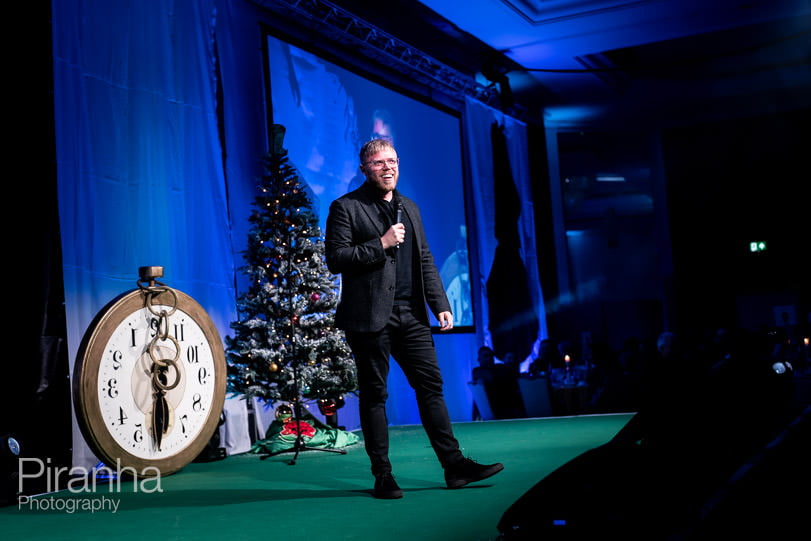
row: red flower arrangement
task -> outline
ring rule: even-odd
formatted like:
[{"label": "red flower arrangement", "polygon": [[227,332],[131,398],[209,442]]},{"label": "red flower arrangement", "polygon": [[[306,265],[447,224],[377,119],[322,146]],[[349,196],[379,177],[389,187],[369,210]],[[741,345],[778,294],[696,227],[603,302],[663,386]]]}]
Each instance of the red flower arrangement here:
[{"label": "red flower arrangement", "polygon": [[290,435],[294,436],[298,435],[297,429],[300,427],[302,437],[307,437],[311,438],[316,434],[316,429],[308,423],[304,421],[300,421],[290,420],[284,424],[282,431],[280,433],[281,436],[286,436]]}]

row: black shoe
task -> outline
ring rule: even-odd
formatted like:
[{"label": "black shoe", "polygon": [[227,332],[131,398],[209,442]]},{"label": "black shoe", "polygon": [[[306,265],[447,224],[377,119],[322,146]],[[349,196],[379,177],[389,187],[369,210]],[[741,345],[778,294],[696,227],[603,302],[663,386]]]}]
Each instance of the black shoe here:
[{"label": "black shoe", "polygon": [[398,486],[391,473],[387,472],[377,475],[376,478],[373,494],[375,498],[384,499],[397,499],[403,497],[403,493],[399,486]]},{"label": "black shoe", "polygon": [[460,488],[470,483],[482,480],[490,477],[498,473],[504,469],[503,464],[498,463],[487,465],[480,464],[468,458],[464,458],[461,462],[447,467],[445,470],[445,478],[448,488]]}]

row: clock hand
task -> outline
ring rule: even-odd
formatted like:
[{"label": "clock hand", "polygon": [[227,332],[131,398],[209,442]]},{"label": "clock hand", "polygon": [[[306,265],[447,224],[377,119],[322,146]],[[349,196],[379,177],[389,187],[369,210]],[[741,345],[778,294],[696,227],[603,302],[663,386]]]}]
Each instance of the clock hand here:
[{"label": "clock hand", "polygon": [[154,400],[152,414],[152,435],[158,450],[160,450],[163,435],[167,434],[169,423],[169,417],[168,404],[165,397],[165,390],[167,386],[166,367],[153,364],[152,373],[153,388],[155,391],[153,394]]},{"label": "clock hand", "polygon": [[[158,331],[150,343],[147,350],[152,361],[151,371],[152,375],[153,397],[152,422],[151,434],[159,452],[163,436],[168,433],[170,416],[169,407],[165,397],[166,392],[175,388],[180,382],[181,376],[180,371],[176,362],[180,355],[181,348],[176,338],[169,335],[169,329],[168,314],[165,309],[156,314],[159,318],[157,327]],[[158,349],[157,345],[159,341],[170,341],[174,346],[174,358],[165,358]],[[172,383],[168,384],[167,372],[171,365],[175,373],[175,378]]]}]

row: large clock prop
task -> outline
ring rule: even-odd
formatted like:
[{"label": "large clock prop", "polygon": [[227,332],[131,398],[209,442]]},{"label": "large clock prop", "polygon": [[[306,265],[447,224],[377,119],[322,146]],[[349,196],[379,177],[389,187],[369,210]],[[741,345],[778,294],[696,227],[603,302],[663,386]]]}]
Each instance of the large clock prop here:
[{"label": "large clock prop", "polygon": [[100,311],[88,328],[81,343],[74,369],[73,387],[75,412],[82,432],[89,446],[108,467],[119,467],[140,476],[167,475],[178,471],[197,457],[208,443],[219,425],[225,397],[226,375],[225,353],[219,333],[204,309],[191,297],[158,281],[163,275],[163,267],[140,267],[138,287],[115,298]]}]

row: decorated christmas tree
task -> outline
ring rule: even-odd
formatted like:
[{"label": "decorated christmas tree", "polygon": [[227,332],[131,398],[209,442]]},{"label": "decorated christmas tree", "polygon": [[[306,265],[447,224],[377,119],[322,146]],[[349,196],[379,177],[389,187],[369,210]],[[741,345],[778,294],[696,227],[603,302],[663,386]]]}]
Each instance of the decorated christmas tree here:
[{"label": "decorated christmas tree", "polygon": [[332,416],[343,403],[343,394],[356,391],[357,385],[355,365],[343,333],[334,326],[334,310],[338,301],[338,279],[325,267],[324,242],[308,189],[283,147],[284,127],[275,124],[273,149],[264,157],[265,172],[261,179],[258,195],[254,199],[247,248],[243,255],[246,264],[240,269],[249,279],[249,287],[237,298],[239,320],[230,324],[235,334],[226,337],[229,392],[249,398],[256,397],[267,403],[292,403],[317,400],[322,413]]}]

